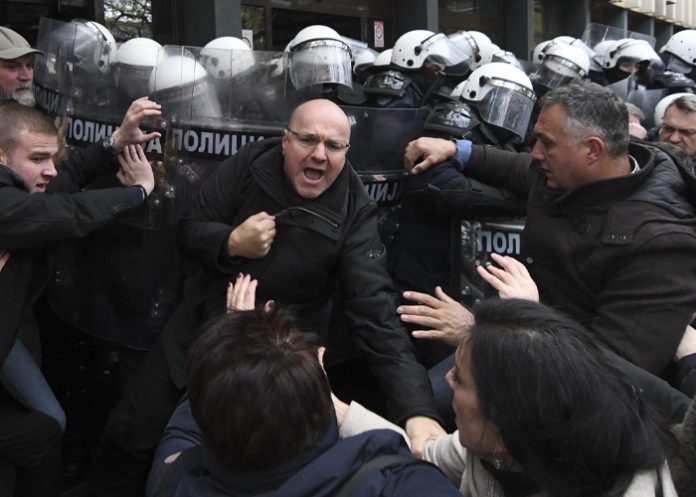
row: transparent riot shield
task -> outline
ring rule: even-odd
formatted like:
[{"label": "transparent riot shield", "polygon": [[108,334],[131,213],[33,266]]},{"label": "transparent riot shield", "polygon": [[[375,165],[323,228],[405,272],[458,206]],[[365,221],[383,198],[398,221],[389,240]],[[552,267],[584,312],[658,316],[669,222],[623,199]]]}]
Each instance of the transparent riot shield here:
[{"label": "transparent riot shield", "polygon": [[348,159],[361,178],[371,196],[380,207],[379,229],[382,240],[388,245],[394,234],[398,220],[398,213],[403,191],[403,183],[406,173],[403,163],[403,156],[406,145],[411,141],[423,135],[424,124],[431,110],[426,107],[411,109],[394,109],[342,106],[351,124],[351,146],[348,152]]},{"label": "transparent riot shield", "polygon": [[131,102],[138,98],[149,95],[150,91],[149,86],[150,77],[155,67],[164,55],[164,51],[158,43],[150,39],[144,38],[133,38],[122,44],[117,51],[114,61],[110,66],[110,74],[113,82],[115,98],[119,103],[119,107],[126,109]]},{"label": "transparent riot shield", "polygon": [[277,104],[282,90],[282,53],[278,52],[257,51],[233,49],[204,47],[198,55],[198,61],[206,68],[214,83],[222,115],[247,121],[252,120],[260,121],[276,119],[266,102]]},{"label": "transparent riot shield", "polygon": [[89,22],[76,20],[69,22],[41,18],[37,46],[44,54],[37,57],[35,67],[35,81],[37,88],[37,105],[51,114],[62,115],[77,113],[86,117],[112,118],[104,113],[113,109],[113,87],[110,74],[110,64],[116,49],[115,43],[106,38],[102,32]]},{"label": "transparent riot shield", "polygon": [[[200,62],[200,47],[164,46],[148,79],[149,98],[163,105],[161,118],[148,120],[140,128],[160,131],[162,137],[146,144],[144,148],[155,173],[156,186],[144,205],[122,217],[114,224],[93,234],[75,248],[66,251],[56,274],[52,303],[66,321],[91,334],[132,348],[147,349],[155,335],[160,332],[179,299],[183,280],[195,270],[189,263],[181,258],[176,248],[176,224],[201,185],[224,160],[248,142],[280,134],[286,123],[262,119],[259,113],[244,114],[240,109],[250,108],[242,98],[237,105],[221,105],[213,78]],[[84,145],[108,135],[122,118],[122,112],[112,124],[74,113],[69,121],[68,136],[72,144]],[[118,114],[123,100],[120,96],[111,101],[111,107],[104,107],[104,115]],[[108,186],[116,180],[112,177],[103,179],[92,187]],[[248,95],[250,88],[237,86],[232,90],[239,95]],[[116,95],[124,88],[116,87]],[[270,55],[261,60],[271,60]]]},{"label": "transparent riot shield", "polygon": [[[646,129],[651,129],[654,125],[654,111],[657,104],[662,98],[668,94],[669,90],[666,88],[661,88],[649,89],[642,85],[635,85],[626,97],[626,101],[632,103],[642,110],[644,114],[643,124]],[[633,79],[632,75],[629,79]]]},{"label": "transparent riot shield", "polygon": [[36,54],[34,60],[34,77],[33,81],[37,107],[48,114],[64,116],[71,111],[72,104],[70,100],[73,84],[72,80],[71,65],[67,62],[71,57],[68,53],[69,47],[75,43],[71,42],[76,36],[77,26],[71,23],[42,17],[40,20],[36,47],[44,54]]},{"label": "transparent riot shield", "polygon": [[[161,329],[177,298],[178,259],[175,242],[175,227],[178,214],[173,199],[173,190],[164,163],[164,153],[160,139],[142,145],[155,173],[156,186],[144,204],[118,218],[114,223],[96,231],[84,239],[63,243],[56,252],[55,276],[50,289],[51,305],[58,316],[76,328],[105,340],[137,349],[148,349],[154,337]],[[125,112],[116,100],[101,105],[99,116],[87,106],[75,105],[66,119],[66,138],[75,153],[111,135],[119,125]],[[114,163],[114,172],[99,178],[85,189],[122,187],[115,174],[117,167]],[[146,132],[158,128],[163,135],[166,123],[162,121],[151,121],[140,126]]]},{"label": "transparent riot shield", "polygon": [[598,23],[588,23],[585,28],[581,39],[589,48],[594,49],[600,42],[611,40],[617,40],[626,38],[637,39],[641,39],[647,41],[654,49],[656,41],[655,37],[642,33],[619,28]]}]

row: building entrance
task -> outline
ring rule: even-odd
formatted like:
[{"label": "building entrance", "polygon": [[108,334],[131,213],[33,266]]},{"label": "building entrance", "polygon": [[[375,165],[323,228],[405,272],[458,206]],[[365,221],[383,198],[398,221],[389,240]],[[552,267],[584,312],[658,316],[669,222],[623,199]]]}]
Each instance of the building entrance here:
[{"label": "building entrance", "polygon": [[361,40],[361,19],[358,17],[354,17],[311,12],[280,9],[272,9],[272,27],[273,37],[272,50],[277,51],[282,51],[285,47],[299,31],[305,27],[318,24],[330,27],[337,31],[340,35],[349,37],[357,40]]}]

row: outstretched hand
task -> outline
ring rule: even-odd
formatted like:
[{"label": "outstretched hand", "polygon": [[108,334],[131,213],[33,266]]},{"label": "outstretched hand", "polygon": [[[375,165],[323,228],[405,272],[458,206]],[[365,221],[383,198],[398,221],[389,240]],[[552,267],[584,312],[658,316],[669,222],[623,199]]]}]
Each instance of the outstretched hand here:
[{"label": "outstretched hand", "polygon": [[139,127],[143,120],[149,117],[161,115],[161,106],[147,97],[142,97],[132,102],[124,117],[120,127],[113,133],[114,143],[114,153],[118,154],[128,145],[141,144],[153,139],[162,136],[159,132],[144,133]]},{"label": "outstretched hand", "polygon": [[404,298],[419,303],[415,305],[402,305],[397,308],[397,312],[400,316],[402,321],[424,327],[411,333],[413,337],[424,339],[435,339],[443,341],[454,346],[458,345],[461,338],[470,328],[474,322],[473,314],[461,304],[450,297],[438,286],[435,290],[435,296],[413,291],[407,291],[403,293]]},{"label": "outstretched hand", "polygon": [[240,273],[237,277],[235,283],[229,282],[226,301],[226,309],[227,313],[245,310],[251,310],[255,309],[256,290],[258,282],[256,279],[252,279],[250,275]]},{"label": "outstretched hand", "polygon": [[536,285],[524,264],[513,258],[508,256],[503,256],[492,252],[491,257],[501,268],[490,265],[477,267],[478,274],[498,292],[500,297],[504,299],[516,298],[530,300],[537,302],[539,301],[539,293]]},{"label": "outstretched hand", "polygon": [[[229,282],[227,290],[226,303],[226,312],[229,313],[237,311],[254,310],[256,303],[256,292],[258,281],[247,274],[240,273],[237,277],[234,283]],[[275,304],[275,300],[267,300],[264,305],[264,311],[269,312]]]},{"label": "outstretched hand", "polygon": [[141,146],[139,145],[127,145],[117,157],[120,167],[117,177],[123,186],[129,186],[140,185],[144,188],[148,195],[153,191],[155,183],[153,171]]}]

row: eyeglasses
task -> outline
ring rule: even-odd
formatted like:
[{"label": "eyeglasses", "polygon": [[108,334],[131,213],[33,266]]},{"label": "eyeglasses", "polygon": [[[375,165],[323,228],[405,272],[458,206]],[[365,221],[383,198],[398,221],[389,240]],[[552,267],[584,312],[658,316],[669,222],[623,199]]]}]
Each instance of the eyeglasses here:
[{"label": "eyeglasses", "polygon": [[666,134],[671,135],[675,133],[679,133],[682,136],[686,138],[690,138],[696,135],[696,129],[690,128],[683,128],[685,129],[675,128],[662,122],[661,130]]},{"label": "eyeglasses", "polygon": [[337,154],[344,153],[349,148],[350,144],[339,140],[331,139],[322,140],[318,135],[307,133],[300,133],[293,130],[288,127],[286,130],[294,135],[301,146],[308,149],[313,149],[323,142],[326,151],[333,154]]}]

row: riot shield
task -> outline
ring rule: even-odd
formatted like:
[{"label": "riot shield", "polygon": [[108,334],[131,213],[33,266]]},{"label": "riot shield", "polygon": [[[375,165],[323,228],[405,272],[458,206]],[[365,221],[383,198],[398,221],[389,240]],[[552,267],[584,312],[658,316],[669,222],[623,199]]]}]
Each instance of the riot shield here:
[{"label": "riot shield", "polygon": [[406,175],[403,163],[403,156],[406,145],[411,141],[423,135],[424,124],[431,110],[426,107],[411,109],[395,109],[342,106],[351,124],[351,146],[348,152],[348,159],[361,178],[371,196],[380,207],[379,221],[380,235],[387,246],[393,237],[398,221],[398,211],[403,191],[403,181]]},{"label": "riot shield", "polygon": [[452,258],[454,265],[452,269],[452,285],[461,302],[470,306],[485,298],[497,296],[497,292],[480,277],[476,270],[477,266],[491,261],[490,254],[496,253],[513,257],[523,262],[522,257],[521,235],[524,228],[525,218],[493,218],[473,220],[469,219],[458,221],[454,229],[458,231],[460,244],[451,248],[459,255]]},{"label": "riot shield", "polygon": [[150,94],[149,81],[153,70],[164,55],[164,51],[159,43],[147,38],[133,38],[122,44],[117,51],[114,61],[109,68],[115,89],[116,97],[125,109],[133,100]]},{"label": "riot shield", "polygon": [[[164,112],[171,118],[186,121],[210,119],[214,120],[222,117],[222,112],[213,79],[203,65],[198,62],[200,48],[194,47],[172,46],[166,46],[162,48],[165,53],[150,75],[149,88],[151,98],[161,104]],[[191,102],[187,105],[182,105],[182,102]]]},{"label": "riot shield", "polygon": [[[626,98],[626,101],[632,103],[642,110],[645,117],[642,123],[647,130],[654,126],[654,113],[656,105],[663,97],[667,95],[669,90],[666,88],[659,88],[649,89],[642,85],[636,85],[631,88]],[[629,79],[633,79],[632,75]]]},{"label": "riot shield", "polygon": [[110,74],[110,64],[117,46],[105,37],[101,32],[88,22],[78,21],[65,22],[46,18],[41,18],[37,46],[45,55],[38,56],[35,65],[35,81],[37,88],[37,106],[53,115],[69,115],[75,113],[84,116],[98,117],[102,119],[109,117],[105,113],[113,109],[113,87]]},{"label": "riot shield", "polygon": [[588,23],[585,28],[581,39],[589,48],[594,49],[600,42],[611,40],[617,40],[626,38],[637,39],[641,39],[647,41],[654,49],[656,41],[655,37],[642,33],[619,28],[598,23]]},{"label": "riot shield", "polygon": [[[191,197],[223,160],[237,152],[238,148],[249,142],[280,134],[285,126],[285,121],[274,120],[272,116],[265,115],[255,104],[240,97],[251,94],[258,80],[246,73],[257,70],[256,63],[230,79],[229,83],[233,85],[226,93],[221,102],[214,82],[208,71],[198,60],[207,61],[207,55],[201,56],[201,49],[196,47],[164,46],[165,56],[152,73],[150,84],[152,91],[151,98],[162,105],[162,117],[166,124],[163,148],[165,155],[165,166],[178,186],[177,196]],[[254,59],[265,64],[277,54],[254,52]],[[266,100],[265,104],[271,107],[282,105],[282,93],[277,93],[274,100]]]},{"label": "riot shield", "polygon": [[[184,278],[194,270],[176,251],[176,224],[200,186],[223,160],[233,154],[246,142],[279,134],[286,123],[259,120],[247,121],[229,114],[239,107],[220,105],[214,84],[206,69],[197,60],[201,49],[194,47],[166,46],[149,78],[150,98],[163,105],[161,117],[142,124],[142,129],[158,129],[163,136],[144,145],[144,149],[154,169],[156,185],[145,204],[121,218],[114,224],[93,234],[85,240],[62,250],[51,295],[51,302],[61,318],[82,330],[107,340],[136,349],[147,349],[175,307]],[[97,121],[91,114],[80,115],[78,106],[69,120],[68,139],[75,145],[84,146],[107,135],[118,125],[123,113],[112,123]],[[119,99],[113,99],[111,107],[104,106],[104,115],[118,114]],[[115,178],[111,177],[99,181],[93,188],[114,185]],[[248,88],[238,88],[243,96]]]},{"label": "riot shield", "polygon": [[[50,290],[50,301],[55,313],[63,320],[76,328],[105,340],[137,349],[147,349],[163,325],[177,298],[177,258],[175,240],[175,226],[177,215],[173,191],[165,168],[161,141],[157,139],[142,145],[155,172],[156,186],[144,204],[120,217],[112,224],[95,232],[83,239],[64,243],[56,251],[55,273]],[[87,147],[108,137],[119,125],[125,112],[118,100],[114,99],[103,103],[96,109],[86,105],[73,105],[67,118],[67,141],[74,149]],[[114,164],[114,172],[99,178],[85,189],[96,189],[122,186],[115,176],[116,168]],[[147,131],[156,128],[164,128],[167,123],[154,121],[140,127]]]},{"label": "riot shield", "polygon": [[208,71],[214,81],[222,116],[248,121],[286,121],[293,109],[286,104],[283,94],[284,77],[283,72],[282,53],[267,51],[252,51],[218,48],[203,48],[198,56],[198,60]]},{"label": "riot shield", "polygon": [[67,50],[71,44],[68,40],[75,40],[77,26],[66,22],[42,17],[40,20],[36,46],[44,54],[36,54],[34,60],[34,91],[38,108],[49,114],[64,116],[73,109],[70,100],[73,84],[72,80],[71,67],[67,62],[70,58]]}]

